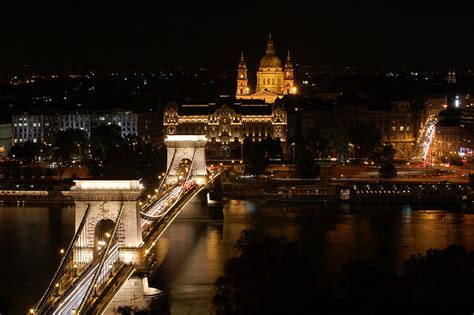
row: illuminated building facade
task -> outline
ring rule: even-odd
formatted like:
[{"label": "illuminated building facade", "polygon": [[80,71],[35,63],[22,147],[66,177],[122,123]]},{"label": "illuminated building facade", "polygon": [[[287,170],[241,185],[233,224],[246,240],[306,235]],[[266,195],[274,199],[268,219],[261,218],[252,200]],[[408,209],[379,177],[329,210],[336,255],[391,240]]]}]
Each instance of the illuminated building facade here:
[{"label": "illuminated building facade", "polygon": [[281,98],[283,95],[296,94],[296,87],[294,83],[294,70],[289,51],[283,68],[281,61],[276,54],[273,41],[270,34],[267,43],[266,54],[261,58],[258,70],[256,75],[257,79],[255,92],[253,94],[248,83],[247,68],[243,53],[242,52],[237,74],[237,83],[236,98],[250,100],[263,100],[268,103],[273,103],[277,98]]},{"label": "illuminated building facade", "polygon": [[51,143],[55,133],[69,129],[77,129],[85,131],[89,137],[93,129],[100,125],[109,125],[114,124],[120,126],[122,137],[137,135],[138,125],[138,115],[132,112],[126,111],[115,111],[104,113],[82,113],[46,114],[32,114],[24,113],[20,115],[12,115],[13,143],[22,143],[29,141],[35,143],[42,142]]},{"label": "illuminated building facade", "polygon": [[472,158],[474,147],[474,143],[470,143],[474,135],[474,111],[469,108],[461,109],[450,107],[438,114],[439,121],[436,125],[436,132],[432,154],[435,160],[445,163],[449,163],[453,157]]},{"label": "illuminated building facade", "polygon": [[302,115],[302,127],[303,133],[313,127],[330,128],[334,128],[340,130],[345,130],[349,127],[358,123],[367,123],[371,124],[379,131],[382,144],[387,145],[392,145],[396,159],[410,159],[414,151],[417,132],[417,123],[419,119],[408,101],[395,101],[388,104],[372,102],[370,100],[359,98],[348,100],[343,100],[341,96],[334,102],[327,102],[320,106],[312,104],[306,105]]},{"label": "illuminated building facade", "polygon": [[164,135],[205,135],[208,139],[208,144],[206,148],[208,157],[222,159],[241,159],[243,141],[246,137],[255,142],[264,140],[268,137],[280,140],[284,154],[286,150],[287,122],[287,114],[282,103],[278,102],[270,104],[260,100],[249,101],[226,98],[222,98],[217,102],[198,104],[170,104],[166,107],[164,117]]}]

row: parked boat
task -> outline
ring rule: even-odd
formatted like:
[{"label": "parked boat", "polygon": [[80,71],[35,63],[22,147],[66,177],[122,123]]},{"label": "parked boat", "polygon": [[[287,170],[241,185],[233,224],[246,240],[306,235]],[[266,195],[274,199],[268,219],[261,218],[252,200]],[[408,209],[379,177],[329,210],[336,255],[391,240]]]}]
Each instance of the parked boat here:
[{"label": "parked boat", "polygon": [[337,186],[328,184],[321,184],[317,185],[308,185],[286,186],[282,186],[275,189],[275,192],[270,192],[264,193],[265,199],[271,201],[281,201],[304,202],[327,201],[333,201],[338,199],[338,191]]}]

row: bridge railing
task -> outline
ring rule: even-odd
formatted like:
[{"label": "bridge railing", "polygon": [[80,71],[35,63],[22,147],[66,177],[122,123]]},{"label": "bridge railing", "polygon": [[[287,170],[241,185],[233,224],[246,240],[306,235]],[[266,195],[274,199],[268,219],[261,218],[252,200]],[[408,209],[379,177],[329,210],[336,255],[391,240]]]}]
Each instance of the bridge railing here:
[{"label": "bridge railing", "polygon": [[38,302],[33,309],[34,313],[42,313],[52,299],[57,296],[62,287],[70,280],[78,276],[78,274],[81,270],[79,266],[74,262],[74,249],[75,245],[81,237],[85,237],[84,233],[85,231],[84,227],[88,217],[90,208],[90,203],[86,209],[79,225],[66,251],[61,250],[62,257],[61,261],[46,290]]}]

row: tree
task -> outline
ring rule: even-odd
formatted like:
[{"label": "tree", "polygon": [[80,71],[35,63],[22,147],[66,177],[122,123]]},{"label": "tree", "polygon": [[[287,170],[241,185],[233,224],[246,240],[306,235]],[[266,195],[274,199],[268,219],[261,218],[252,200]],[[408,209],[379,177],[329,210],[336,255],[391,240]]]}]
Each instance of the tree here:
[{"label": "tree", "polygon": [[327,135],[323,129],[317,127],[313,127],[306,131],[306,135],[304,139],[304,146],[308,148],[312,152],[312,156],[318,158],[324,157],[324,159],[328,155],[330,150],[329,139]]},{"label": "tree", "polygon": [[379,145],[380,141],[380,132],[372,124],[366,123],[358,123],[353,125],[347,129],[347,134],[349,142],[354,145],[355,153],[358,158],[372,158],[374,154],[376,149]]},{"label": "tree", "polygon": [[390,144],[386,145],[382,145],[380,146],[376,149],[375,160],[377,160],[379,162],[389,162],[393,161],[395,153],[395,151],[392,145]]},{"label": "tree", "polygon": [[296,243],[289,242],[286,238],[265,237],[252,230],[244,230],[235,245],[235,249],[239,252],[239,256],[229,258],[224,267],[224,274],[216,280],[215,285],[217,289],[213,299],[213,308],[217,314],[301,314],[319,308],[314,276],[308,260],[302,255]]},{"label": "tree", "polygon": [[347,311],[358,313],[364,310],[364,314],[373,314],[386,313],[387,309],[393,310],[403,303],[404,299],[403,292],[398,274],[394,272],[366,262],[352,262],[344,264],[341,268],[342,292],[342,302],[340,307],[348,308]]},{"label": "tree", "polygon": [[19,164],[17,163],[12,163],[11,166],[11,177],[14,178],[20,178],[21,176],[21,169]]},{"label": "tree", "polygon": [[393,164],[389,163],[382,165],[379,170],[379,177],[385,179],[393,178],[397,176],[397,172],[395,167]]},{"label": "tree", "polygon": [[265,156],[265,152],[264,148],[262,144],[258,142],[252,142],[250,139],[246,138],[243,145],[244,155],[244,159],[246,170],[249,173],[257,176],[258,180],[259,175],[264,173],[267,162]]},{"label": "tree", "polygon": [[22,174],[24,178],[31,178],[32,176],[32,171],[31,167],[25,167],[24,169],[23,167],[23,171]]},{"label": "tree", "polygon": [[282,148],[281,146],[280,139],[274,139],[269,136],[262,142],[262,143],[265,153],[265,157],[270,158],[274,158],[278,156],[281,156],[282,152]]},{"label": "tree", "polygon": [[76,160],[80,159],[88,145],[87,133],[85,131],[78,129],[67,129],[67,130],[56,133],[54,137],[53,150],[53,159],[59,163],[57,164],[69,164],[72,160]]},{"label": "tree", "polygon": [[27,141],[23,143],[17,143],[10,149],[9,153],[9,157],[19,160],[23,160],[26,164],[30,164],[35,158],[38,155],[39,151],[39,145],[34,143],[30,141]]},{"label": "tree", "polygon": [[45,177],[50,178],[56,175],[56,171],[51,168],[47,167],[45,170]]},{"label": "tree", "polygon": [[[149,144],[143,143],[135,135],[124,139],[120,137],[120,141],[116,137],[116,132],[115,128],[110,128],[104,138],[98,135],[94,135],[93,153],[95,158],[88,162],[89,174],[94,177],[108,179],[122,179],[141,178],[147,183],[152,183],[156,182],[158,173],[166,167],[166,147],[159,149]],[[106,146],[99,143],[106,141],[107,138],[114,141],[113,146]]]},{"label": "tree", "polygon": [[121,127],[117,125],[100,125],[93,130],[91,134],[90,143],[91,147],[91,151],[93,158],[100,160],[106,159],[108,154],[111,155],[115,154],[114,150],[124,143],[125,141],[121,135]]},{"label": "tree", "polygon": [[33,167],[32,172],[33,175],[35,179],[41,178],[42,174],[43,176],[43,171],[41,167],[37,165]]},{"label": "tree", "polygon": [[425,255],[419,253],[412,256],[402,264],[401,281],[402,287],[408,294],[412,304],[419,306],[420,309],[453,314],[461,310],[469,310],[469,314],[474,308],[474,252],[467,253],[465,249],[458,245],[451,245],[444,249],[431,249],[427,250]]},{"label": "tree", "polygon": [[450,154],[449,159],[449,163],[453,165],[462,166],[464,165],[462,157],[458,154]]},{"label": "tree", "polygon": [[315,162],[314,154],[308,148],[304,147],[299,150],[297,157],[296,174],[301,178],[310,179],[319,176],[320,171],[319,164]]}]

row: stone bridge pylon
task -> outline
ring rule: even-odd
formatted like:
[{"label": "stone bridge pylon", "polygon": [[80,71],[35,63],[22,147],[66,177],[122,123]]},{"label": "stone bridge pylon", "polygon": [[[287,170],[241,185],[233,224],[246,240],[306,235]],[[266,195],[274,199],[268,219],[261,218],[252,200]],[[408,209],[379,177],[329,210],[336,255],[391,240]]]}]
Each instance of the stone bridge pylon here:
[{"label": "stone bridge pylon", "polygon": [[191,167],[191,171],[189,177],[194,179],[199,185],[207,183],[208,176],[207,172],[205,147],[209,141],[205,135],[167,135],[164,141],[167,147],[167,167],[168,173],[166,177],[166,184],[173,184],[184,178]]},{"label": "stone bridge pylon", "polygon": [[142,192],[143,188],[142,184],[136,180],[76,180],[73,188],[64,194],[74,199],[75,205],[75,226],[76,232],[79,228],[86,211],[88,211],[81,234],[74,246],[74,262],[78,264],[83,265],[90,263],[105,244],[121,208],[123,207],[123,213],[118,225],[116,240],[118,244],[119,248],[120,257],[123,262],[129,263],[140,264],[138,249],[142,242],[142,234],[140,226],[140,213],[137,202]]}]

